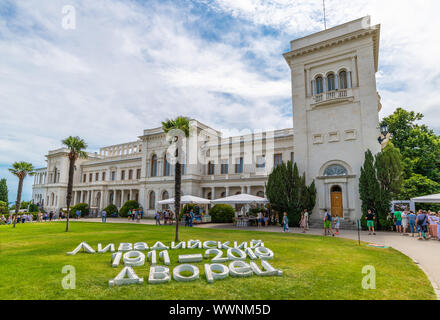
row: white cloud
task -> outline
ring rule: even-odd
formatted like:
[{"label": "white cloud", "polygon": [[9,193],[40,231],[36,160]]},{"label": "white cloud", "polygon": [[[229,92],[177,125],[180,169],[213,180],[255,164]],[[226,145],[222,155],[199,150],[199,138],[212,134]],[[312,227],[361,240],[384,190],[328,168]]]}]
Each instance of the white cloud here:
[{"label": "white cloud", "polygon": [[[96,150],[101,146],[135,140],[145,128],[159,126],[162,119],[180,114],[196,118],[212,127],[230,132],[249,128],[258,129],[291,127],[292,121],[288,107],[290,96],[290,72],[281,54],[287,49],[290,40],[322,29],[321,1],[244,0],[200,1],[206,5],[204,10],[235,17],[235,26],[216,32],[219,38],[214,40],[199,36],[202,29],[218,28],[180,2],[150,2],[146,4],[133,1],[77,0],[69,2],[76,8],[76,31],[61,28],[63,0],[15,1],[14,17],[0,19],[0,102],[0,167],[19,160],[32,161],[37,167],[44,166],[44,155],[47,150],[60,147],[60,140],[69,135],[80,135]],[[357,1],[345,2],[327,1],[328,25],[333,26],[371,13],[373,21],[382,23],[379,87],[384,108],[383,115],[392,112],[396,106],[406,106],[426,114],[426,120],[430,125],[439,127],[440,114],[436,110],[440,100],[436,92],[440,71],[440,46],[436,32],[440,26],[440,20],[436,17],[440,4],[436,1]],[[277,33],[261,31],[262,26],[269,27]],[[397,86],[406,86],[404,91],[392,91]],[[5,175],[6,169],[0,169],[0,176]]]}]

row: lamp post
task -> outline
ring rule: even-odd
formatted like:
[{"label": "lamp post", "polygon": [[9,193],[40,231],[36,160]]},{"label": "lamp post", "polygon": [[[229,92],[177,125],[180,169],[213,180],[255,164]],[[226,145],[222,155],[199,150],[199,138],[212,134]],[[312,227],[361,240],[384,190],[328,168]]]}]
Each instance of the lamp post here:
[{"label": "lamp post", "polygon": [[391,137],[391,135],[388,131],[388,127],[386,122],[382,122],[379,127],[381,134],[379,138],[378,139],[379,144],[383,145],[381,146],[384,147],[385,147],[387,142],[388,142]]}]

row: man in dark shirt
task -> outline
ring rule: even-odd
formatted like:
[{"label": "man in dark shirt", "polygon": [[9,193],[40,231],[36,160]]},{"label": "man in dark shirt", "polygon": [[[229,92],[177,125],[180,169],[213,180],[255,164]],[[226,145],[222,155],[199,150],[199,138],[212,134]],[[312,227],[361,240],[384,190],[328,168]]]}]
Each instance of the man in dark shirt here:
[{"label": "man in dark shirt", "polygon": [[368,210],[367,215],[366,213],[367,226],[369,230],[369,234],[370,236],[372,231],[374,236],[375,234],[374,223],[375,217],[374,212],[373,214],[371,210]]}]

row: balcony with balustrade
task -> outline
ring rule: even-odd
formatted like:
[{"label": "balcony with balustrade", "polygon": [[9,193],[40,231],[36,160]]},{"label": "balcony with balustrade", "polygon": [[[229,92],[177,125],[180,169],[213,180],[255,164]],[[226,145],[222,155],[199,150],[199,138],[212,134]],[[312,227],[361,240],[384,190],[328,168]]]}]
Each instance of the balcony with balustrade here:
[{"label": "balcony with balustrade", "polygon": [[343,89],[328,91],[323,93],[317,94],[312,97],[311,105],[314,107],[328,104],[337,103],[345,101],[350,101],[354,99],[353,93],[353,89],[349,88],[350,89]]}]

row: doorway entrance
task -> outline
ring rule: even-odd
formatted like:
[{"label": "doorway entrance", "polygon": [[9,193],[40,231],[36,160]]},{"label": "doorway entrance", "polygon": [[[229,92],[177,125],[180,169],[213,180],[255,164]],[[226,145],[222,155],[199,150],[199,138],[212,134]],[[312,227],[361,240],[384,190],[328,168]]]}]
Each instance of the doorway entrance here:
[{"label": "doorway entrance", "polygon": [[333,186],[331,189],[331,213],[333,217],[339,216],[339,217],[343,218],[343,207],[342,190],[340,186]]}]

